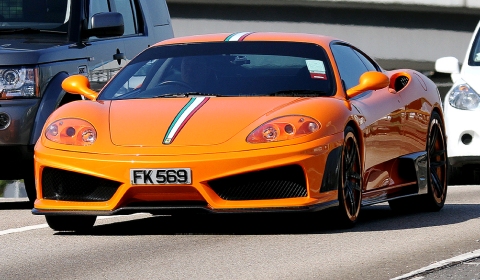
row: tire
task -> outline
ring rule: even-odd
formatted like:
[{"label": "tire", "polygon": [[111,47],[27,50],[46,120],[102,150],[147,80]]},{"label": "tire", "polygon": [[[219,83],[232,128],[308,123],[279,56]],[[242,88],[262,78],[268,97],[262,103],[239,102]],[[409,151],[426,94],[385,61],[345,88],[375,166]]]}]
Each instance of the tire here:
[{"label": "tire", "polygon": [[428,190],[427,194],[421,196],[421,202],[427,211],[438,211],[443,208],[447,194],[447,176],[448,160],[443,122],[438,113],[433,112],[431,116],[428,132],[427,143],[426,147],[427,151]]},{"label": "tire", "polygon": [[67,215],[49,215],[45,216],[47,223],[52,230],[59,231],[66,231],[85,232],[89,231],[93,226],[96,220],[97,216],[83,216],[71,215],[65,216]]},{"label": "tire", "polygon": [[360,212],[362,196],[362,186],[363,182],[362,173],[362,168],[358,144],[354,129],[350,127],[346,127],[341,159],[341,179],[338,190],[339,210],[339,223],[341,227],[349,228],[354,226],[358,219]]},{"label": "tire", "polygon": [[35,179],[33,175],[33,173],[31,176],[27,176],[27,177],[23,179],[26,193],[29,200],[32,206],[36,199],[36,192]]}]

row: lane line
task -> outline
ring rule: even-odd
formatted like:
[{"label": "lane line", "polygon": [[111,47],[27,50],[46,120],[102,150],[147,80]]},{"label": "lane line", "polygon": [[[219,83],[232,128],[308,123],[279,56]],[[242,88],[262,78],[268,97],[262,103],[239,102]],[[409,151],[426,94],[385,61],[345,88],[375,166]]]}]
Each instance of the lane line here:
[{"label": "lane line", "polygon": [[433,263],[433,264],[397,277],[390,279],[393,280],[398,280],[409,279],[415,276],[419,276],[421,274],[432,272],[440,269],[459,264],[466,261],[480,257],[480,249],[474,251],[453,257],[452,258]]},{"label": "lane line", "polygon": [[[14,228],[1,231],[0,232],[0,236],[1,236],[14,233],[19,233],[34,230],[46,228],[50,227],[45,223],[41,224],[28,226],[18,228]],[[136,213],[134,214],[128,215],[108,216],[101,216],[97,217],[97,220],[108,219],[123,217],[129,217],[141,215],[150,215],[152,214],[144,213]]]}]

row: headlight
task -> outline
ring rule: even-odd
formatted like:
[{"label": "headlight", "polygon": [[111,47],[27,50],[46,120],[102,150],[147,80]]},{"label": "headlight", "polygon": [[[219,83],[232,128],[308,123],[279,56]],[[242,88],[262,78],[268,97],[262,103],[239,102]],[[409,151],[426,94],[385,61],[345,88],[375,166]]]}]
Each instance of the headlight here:
[{"label": "headlight", "polygon": [[450,105],[458,109],[467,110],[473,110],[477,108],[480,102],[480,97],[475,90],[472,89],[468,84],[464,83],[456,86],[451,90],[449,97],[449,101]]},{"label": "headlight", "polygon": [[88,122],[83,120],[77,119],[62,119],[54,122],[49,125],[46,129],[45,134],[46,138],[51,141],[56,142],[62,144],[82,146],[87,146],[92,144],[96,141],[97,135],[95,128]]},{"label": "headlight", "polygon": [[38,68],[28,68],[22,67],[20,68],[6,68],[0,69],[0,99],[10,99],[20,97],[34,97],[39,96],[38,77]]},{"label": "headlight", "polygon": [[320,123],[314,119],[306,116],[292,115],[294,116],[285,116],[274,119],[263,124],[250,133],[246,140],[248,143],[263,143],[288,140],[296,138],[310,134],[320,129]]}]

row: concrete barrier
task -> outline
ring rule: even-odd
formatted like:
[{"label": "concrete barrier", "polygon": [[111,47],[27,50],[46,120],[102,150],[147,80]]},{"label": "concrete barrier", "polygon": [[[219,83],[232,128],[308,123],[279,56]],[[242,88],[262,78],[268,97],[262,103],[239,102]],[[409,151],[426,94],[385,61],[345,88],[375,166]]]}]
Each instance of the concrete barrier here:
[{"label": "concrete barrier", "polygon": [[167,3],[185,3],[208,4],[223,4],[246,5],[271,5],[294,6],[311,6],[349,8],[365,8],[367,4],[370,9],[406,10],[425,11],[450,12],[474,14],[480,11],[480,0],[249,0],[167,0]]}]

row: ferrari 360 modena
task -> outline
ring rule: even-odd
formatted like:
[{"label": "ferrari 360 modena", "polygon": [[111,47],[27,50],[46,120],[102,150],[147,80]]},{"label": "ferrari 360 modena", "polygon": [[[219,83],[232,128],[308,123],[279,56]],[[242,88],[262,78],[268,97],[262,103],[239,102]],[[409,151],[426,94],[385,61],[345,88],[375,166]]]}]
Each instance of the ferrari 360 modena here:
[{"label": "ferrari 360 modena", "polygon": [[243,32],[231,34],[210,34],[169,39],[150,47],[131,60],[99,93],[90,89],[88,77],[74,74],[63,81],[63,89],[72,94],[81,94],[87,99],[68,103],[51,114],[35,147],[35,170],[37,198],[32,213],[45,216],[50,228],[59,231],[84,231],[92,228],[98,216],[143,212],[168,215],[206,213],[313,212],[335,206],[339,224],[352,227],[359,217],[361,207],[387,201],[392,209],[406,209],[420,205],[426,210],[437,211],[443,207],[447,192],[447,160],[445,134],[441,100],[435,84],[421,73],[407,69],[386,71],[362,51],[348,43],[334,38],[311,34]]}]

